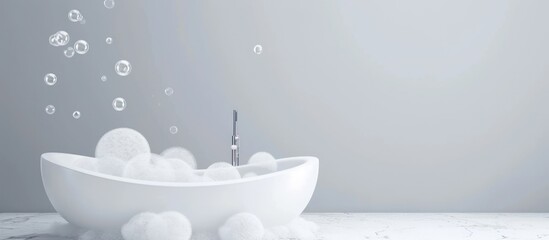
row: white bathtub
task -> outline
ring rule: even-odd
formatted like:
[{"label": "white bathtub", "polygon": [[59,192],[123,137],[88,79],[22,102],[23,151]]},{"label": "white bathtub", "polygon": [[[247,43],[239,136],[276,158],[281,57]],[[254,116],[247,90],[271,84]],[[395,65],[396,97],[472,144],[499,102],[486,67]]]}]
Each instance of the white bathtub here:
[{"label": "white bathtub", "polygon": [[[123,178],[85,170],[74,166],[75,161],[84,156],[60,153],[46,153],[41,156],[41,169],[43,185],[50,201],[59,214],[69,222],[78,226],[95,230],[116,231],[135,214],[146,211],[158,212],[165,211],[178,211],[188,217],[193,226],[193,231],[207,231],[216,230],[230,215],[241,212],[248,212],[257,215],[266,227],[282,225],[299,216],[305,208],[312,196],[317,182],[319,162],[316,157],[295,157],[276,160],[279,171],[255,177],[219,182],[184,183],[147,181]],[[242,175],[251,171],[258,172],[262,171],[256,166],[244,165],[237,168]]]}]

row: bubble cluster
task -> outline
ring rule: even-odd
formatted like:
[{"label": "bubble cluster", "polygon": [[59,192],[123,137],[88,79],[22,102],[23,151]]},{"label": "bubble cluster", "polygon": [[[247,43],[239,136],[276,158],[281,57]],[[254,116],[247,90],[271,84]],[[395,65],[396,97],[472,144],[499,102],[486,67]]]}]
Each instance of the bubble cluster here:
[{"label": "bubble cluster", "polygon": [[164,91],[167,96],[171,96],[174,92],[174,89],[170,87],[169,87],[164,90]]},{"label": "bubble cluster", "polygon": [[114,110],[119,111],[123,111],[126,107],[126,102],[124,98],[118,97],[113,100],[112,105],[114,109]]},{"label": "bubble cluster", "polygon": [[132,69],[132,67],[130,63],[126,60],[119,60],[115,65],[115,70],[117,74],[121,76],[125,76],[129,75]]},{"label": "bubble cluster", "polygon": [[258,44],[259,45],[255,45],[253,49],[254,53],[258,54],[258,55],[262,53],[263,52],[263,48],[262,46]]},{"label": "bubble cluster", "polygon": [[50,115],[54,114],[56,109],[55,108],[53,105],[47,105],[45,108],[45,112]]},{"label": "bubble cluster", "polygon": [[111,9],[114,8],[115,4],[115,1],[113,0],[104,0],[104,5],[107,9]]},{"label": "bubble cluster", "polygon": [[100,80],[104,82],[107,81],[107,77],[104,75],[103,76],[102,75],[100,79],[102,79]]},{"label": "bubble cluster", "polygon": [[70,10],[68,14],[68,19],[72,22],[80,22],[84,20],[84,18],[82,14],[81,14],[79,10],[73,9],[74,10]]},{"label": "bubble cluster", "polygon": [[111,37],[107,37],[105,41],[107,44],[112,44],[112,40],[113,41]]},{"label": "bubble cluster", "polygon": [[178,127],[176,126],[172,126],[169,128],[169,132],[172,134],[176,134],[178,131]]},{"label": "bubble cluster", "polygon": [[55,46],[63,46],[67,45],[70,39],[70,38],[69,34],[65,31],[58,31],[49,37],[49,41],[50,45]]},{"label": "bubble cluster", "polygon": [[88,52],[89,48],[89,44],[84,40],[79,40],[74,43],[74,49],[76,53],[81,54],[86,54]]},{"label": "bubble cluster", "polygon": [[75,52],[74,48],[73,47],[69,47],[65,50],[64,51],[64,55],[68,58],[72,58],[74,56]]},{"label": "bubble cluster", "polygon": [[79,119],[81,117],[81,113],[78,111],[74,111],[72,115],[74,119]]},{"label": "bubble cluster", "polygon": [[49,73],[44,76],[44,81],[48,86],[52,86],[56,84],[57,80],[57,76],[53,73]]}]

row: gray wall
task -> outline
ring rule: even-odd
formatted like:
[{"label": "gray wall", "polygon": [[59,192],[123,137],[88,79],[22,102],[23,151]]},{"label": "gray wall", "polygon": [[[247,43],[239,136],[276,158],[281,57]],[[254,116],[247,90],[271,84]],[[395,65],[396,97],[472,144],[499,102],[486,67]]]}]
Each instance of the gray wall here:
[{"label": "gray wall", "polygon": [[[292,0],[272,1],[242,0],[236,1],[143,1],[116,0],[116,7],[110,11],[104,8],[101,1],[31,1],[5,0],[0,2],[0,107],[0,212],[53,211],[41,184],[39,162],[40,153],[54,151],[93,155],[96,142],[107,130],[119,127],[135,128],[147,137],[156,152],[173,145],[184,145],[197,156],[201,168],[213,162],[228,160],[231,110],[238,107],[241,115],[242,156],[246,158],[256,151],[266,150],[278,157],[313,155],[321,159],[320,179],[308,211],[549,211],[549,58],[549,1],[450,1],[428,0],[406,1],[296,1]],[[48,45],[48,35],[65,29],[73,40],[86,39],[91,45],[88,54],[68,59],[63,56],[62,49]],[[132,62],[133,71],[127,78],[115,75],[113,65],[120,58]],[[84,25],[69,23],[66,13],[73,8],[81,10],[88,22]],[[126,98],[128,106],[124,112],[114,112],[110,101],[119,96]],[[48,72],[55,72],[60,79],[54,87],[47,87],[41,78]],[[48,103],[58,107],[54,115],[45,115],[44,108]],[[259,43],[265,48],[262,55],[253,54],[252,47]],[[163,96],[163,89],[170,85],[176,92],[172,97]],[[170,125],[179,125],[179,134],[171,135],[168,131]],[[83,112],[80,120],[70,117],[73,110]],[[111,35],[115,43],[106,46],[104,39]],[[106,83],[99,80],[104,73],[110,78]]]}]

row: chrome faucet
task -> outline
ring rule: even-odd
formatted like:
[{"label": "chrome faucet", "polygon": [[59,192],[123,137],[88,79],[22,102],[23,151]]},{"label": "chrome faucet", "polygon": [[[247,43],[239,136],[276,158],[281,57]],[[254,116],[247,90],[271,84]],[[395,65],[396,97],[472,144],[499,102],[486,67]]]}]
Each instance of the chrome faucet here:
[{"label": "chrome faucet", "polygon": [[238,114],[237,110],[233,110],[233,130],[231,148],[231,161],[233,166],[239,166],[239,158],[240,142],[238,133],[237,128]]}]

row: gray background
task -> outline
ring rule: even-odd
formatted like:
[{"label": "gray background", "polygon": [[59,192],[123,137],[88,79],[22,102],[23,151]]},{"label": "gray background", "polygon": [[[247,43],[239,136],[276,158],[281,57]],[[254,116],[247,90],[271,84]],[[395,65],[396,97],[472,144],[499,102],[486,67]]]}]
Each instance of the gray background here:
[{"label": "gray background", "polygon": [[[260,1],[254,0],[222,1],[116,1],[116,7],[110,11],[103,7],[102,1],[26,1],[0,0],[0,107],[0,212],[52,211],[40,180],[39,159],[40,153],[54,151],[93,155],[96,142],[108,130],[119,127],[131,127],[145,134],[155,153],[174,145],[184,146],[195,154],[201,167],[206,167],[213,161],[229,161],[230,120],[233,107],[241,112],[242,155],[245,159],[258,150],[269,151],[278,157],[313,155],[321,159],[320,179],[307,211],[549,211],[549,92],[549,1],[441,1],[437,0],[397,1],[305,0]],[[49,46],[48,36],[60,30],[68,31],[72,41],[85,38],[90,44],[90,52],[69,59],[63,56],[63,48]],[[113,65],[120,58],[132,62],[133,72],[127,77],[116,76]],[[68,22],[67,12],[79,8],[87,21],[84,25]],[[110,102],[119,95],[128,101],[126,111],[114,112]],[[49,72],[57,73],[59,80],[54,87],[45,86],[43,76]],[[50,103],[58,109],[54,115],[45,114],[44,109]],[[252,50],[255,44],[263,44],[264,54],[256,55]],[[176,91],[170,98],[162,94],[165,87],[173,87]],[[70,117],[74,109],[83,112],[79,121]],[[172,136],[167,129],[176,124],[180,132]],[[113,45],[104,44],[107,36],[113,36]],[[102,74],[108,75],[108,82],[99,81]]]}]

